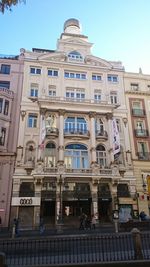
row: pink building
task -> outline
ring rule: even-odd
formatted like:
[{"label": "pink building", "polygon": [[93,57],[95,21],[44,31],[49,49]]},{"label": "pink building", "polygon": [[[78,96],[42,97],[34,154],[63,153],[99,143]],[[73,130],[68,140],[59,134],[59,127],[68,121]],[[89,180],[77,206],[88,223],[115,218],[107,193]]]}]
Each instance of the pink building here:
[{"label": "pink building", "polygon": [[10,207],[11,201],[12,183],[12,179],[14,168],[16,153],[17,146],[18,130],[20,114],[20,105],[22,89],[23,75],[23,61],[17,56],[2,56],[1,54],[0,59],[0,215],[2,222],[2,226],[5,227],[9,225]]}]

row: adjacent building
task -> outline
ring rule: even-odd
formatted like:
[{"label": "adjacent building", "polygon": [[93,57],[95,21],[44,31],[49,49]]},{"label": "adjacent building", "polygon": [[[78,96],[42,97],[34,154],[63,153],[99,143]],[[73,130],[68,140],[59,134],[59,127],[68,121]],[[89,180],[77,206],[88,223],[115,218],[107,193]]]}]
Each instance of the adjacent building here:
[{"label": "adjacent building", "polygon": [[23,61],[17,56],[2,56],[1,54],[0,59],[0,215],[2,222],[2,226],[9,226],[9,219],[11,202],[12,184],[12,177],[14,172],[16,153],[17,142],[18,138],[19,120],[19,109],[20,105],[22,88],[23,78]]},{"label": "adjacent building", "polygon": [[124,87],[125,70],[121,62],[107,61],[93,55],[91,51],[92,45],[86,36],[82,34],[79,21],[75,19],[69,19],[64,24],[63,32],[58,40],[56,50],[50,50],[35,48],[30,51],[21,48],[21,56],[24,62],[24,78],[21,105],[19,130],[16,165],[13,177],[13,184],[11,210],[11,221],[15,217],[19,217],[21,226],[34,226],[39,224],[40,218],[44,218],[44,222],[49,225],[56,225],[61,222],[65,224],[76,224],[80,215],[84,212],[88,215],[94,214],[100,222],[112,221],[113,212],[118,209],[122,218],[128,217],[132,213],[133,218],[137,216],[138,208],[136,185],[136,177],[133,172],[132,153],[129,137],[129,120]]},{"label": "adjacent building", "polygon": [[150,203],[149,199],[150,193],[150,123],[149,119],[150,115],[150,75],[144,75],[140,69],[138,73],[125,73],[124,77],[125,91],[127,107],[128,111],[129,111],[128,116],[129,128],[131,144],[132,150],[131,149],[132,156],[132,160],[134,169],[134,173],[136,178],[136,184],[138,204],[138,210],[140,211],[144,210],[149,216]]}]

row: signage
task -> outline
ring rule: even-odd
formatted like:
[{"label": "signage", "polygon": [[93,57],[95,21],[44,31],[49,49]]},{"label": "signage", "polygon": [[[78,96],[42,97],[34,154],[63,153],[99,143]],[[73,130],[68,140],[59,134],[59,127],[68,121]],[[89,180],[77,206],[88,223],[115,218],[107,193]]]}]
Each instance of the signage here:
[{"label": "signage", "polygon": [[21,198],[20,201],[20,205],[32,205],[32,198]]}]

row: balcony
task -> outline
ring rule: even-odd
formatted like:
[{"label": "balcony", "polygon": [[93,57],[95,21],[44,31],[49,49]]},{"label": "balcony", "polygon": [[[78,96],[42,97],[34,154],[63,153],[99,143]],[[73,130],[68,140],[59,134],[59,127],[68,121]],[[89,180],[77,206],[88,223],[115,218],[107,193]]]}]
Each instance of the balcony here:
[{"label": "balcony", "polygon": [[48,138],[53,136],[56,137],[58,136],[59,132],[58,128],[52,127],[47,127],[46,130],[46,137]]},{"label": "balcony", "polygon": [[144,109],[132,109],[132,114],[133,116],[144,117],[146,114]]},{"label": "balcony", "polygon": [[99,139],[107,140],[108,139],[108,135],[106,131],[98,131],[97,129],[96,134],[96,138]]},{"label": "balcony", "polygon": [[76,129],[64,129],[64,133],[65,137],[77,136],[83,138],[89,138],[90,135],[88,130],[78,129],[74,128]]},{"label": "balcony", "polygon": [[135,129],[134,132],[136,137],[148,137],[149,135],[148,130],[144,129]]},{"label": "balcony", "polygon": [[150,160],[150,152],[139,152],[137,153],[138,159],[139,160],[147,160],[145,161]]},{"label": "balcony", "polygon": [[13,98],[14,96],[14,92],[9,89],[8,89],[4,87],[0,87],[0,91],[1,95],[6,97]]}]

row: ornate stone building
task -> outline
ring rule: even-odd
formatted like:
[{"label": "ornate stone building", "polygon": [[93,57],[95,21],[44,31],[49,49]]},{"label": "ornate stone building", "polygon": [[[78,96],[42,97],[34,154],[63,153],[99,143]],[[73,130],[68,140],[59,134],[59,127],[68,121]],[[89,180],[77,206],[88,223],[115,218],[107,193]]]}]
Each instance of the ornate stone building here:
[{"label": "ornate stone building", "polygon": [[23,61],[17,57],[7,56],[2,56],[1,54],[0,61],[0,216],[2,220],[2,226],[9,226],[9,219],[11,202],[12,182],[12,178],[14,170],[16,153],[17,142],[19,125],[19,119],[20,115],[19,110],[21,98],[22,85],[23,79]]},{"label": "ornate stone building", "polygon": [[125,73],[124,77],[125,91],[127,107],[129,111],[128,116],[130,137],[132,150],[131,149],[135,178],[136,176],[136,184],[137,192],[138,206],[139,212],[143,210],[149,215],[150,203],[149,199],[150,193],[150,119],[149,121],[150,113],[150,75],[141,74],[143,73],[139,69],[139,73]]},{"label": "ornate stone building", "polygon": [[[75,224],[83,211],[88,215],[95,214],[101,222],[111,221],[113,211],[119,208],[120,213],[128,216],[131,211],[134,217],[137,211],[136,190],[136,181],[131,160],[131,148],[129,139],[128,120],[128,112],[126,106],[123,78],[124,74],[124,68],[120,62],[110,62],[95,56],[91,54],[92,43],[88,42],[88,37],[82,34],[79,21],[75,19],[70,19],[65,22],[63,32],[58,40],[56,50],[34,49],[30,51],[21,48],[21,53],[24,60],[24,79],[21,106],[21,112],[16,165],[13,180],[11,218],[18,216],[22,226],[33,226],[39,224],[40,217],[44,218],[44,223],[55,225],[63,220],[63,224]],[[113,123],[120,141],[116,145],[116,137],[113,128]],[[120,153],[115,153],[117,148]]]}]

